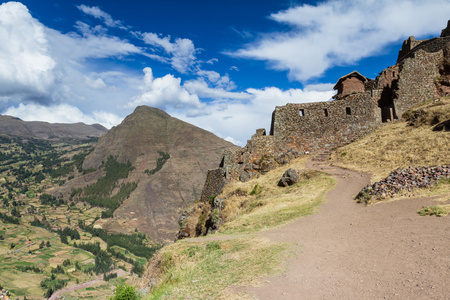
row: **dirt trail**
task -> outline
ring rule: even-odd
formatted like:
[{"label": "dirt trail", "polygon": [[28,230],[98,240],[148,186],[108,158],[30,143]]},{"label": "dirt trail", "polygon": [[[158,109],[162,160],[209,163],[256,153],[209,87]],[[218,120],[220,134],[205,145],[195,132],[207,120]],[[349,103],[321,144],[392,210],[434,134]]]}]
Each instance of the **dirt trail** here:
[{"label": "dirt trail", "polygon": [[63,298],[62,294],[68,292],[89,287],[103,280],[100,278],[98,278],[93,280],[67,288],[63,290],[59,290],[52,294],[52,295],[49,299],[49,300],[53,300],[60,299],[62,296]]},{"label": "dirt trail", "polygon": [[308,167],[324,170],[336,177],[338,181],[336,188],[328,194],[328,201],[321,206],[319,213],[301,219],[282,227],[260,233],[260,235],[275,241],[293,243],[296,251],[293,257],[287,261],[287,271],[276,277],[263,278],[262,287],[244,287],[237,290],[261,299],[448,299],[450,294],[450,218],[420,217],[417,213],[422,207],[434,203],[431,199],[408,199],[370,206],[354,203],[353,197],[370,179],[369,175],[333,167],[321,161],[310,161]]}]

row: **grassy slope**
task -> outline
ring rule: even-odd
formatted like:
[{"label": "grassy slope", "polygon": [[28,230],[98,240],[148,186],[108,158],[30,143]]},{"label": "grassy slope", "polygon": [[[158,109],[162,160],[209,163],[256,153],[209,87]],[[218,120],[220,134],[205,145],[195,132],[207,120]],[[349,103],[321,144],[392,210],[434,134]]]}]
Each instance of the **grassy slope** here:
[{"label": "grassy slope", "polygon": [[[423,112],[417,119],[414,125],[404,122],[389,124],[380,128],[369,135],[353,143],[338,149],[333,155],[335,165],[342,167],[371,173],[373,182],[378,181],[388,176],[391,171],[397,168],[405,168],[409,166],[428,166],[446,164],[450,164],[450,133],[443,131],[432,131],[433,125],[438,122],[450,119],[450,98],[441,98],[439,102],[428,101],[409,110],[404,116],[409,119],[417,112]],[[446,202],[450,201],[450,181],[442,179],[439,184],[430,188],[401,193],[396,198],[387,200],[395,200],[400,198],[416,196],[427,197],[436,197],[437,201]],[[450,205],[441,204],[430,211],[438,211],[437,215],[444,216],[450,213]]]},{"label": "grassy slope", "polygon": [[[369,172],[373,175],[372,180],[377,181],[385,177],[393,170],[400,167],[446,164],[450,164],[450,134],[447,132],[433,132],[430,124],[435,114],[450,118],[450,98],[442,98],[440,103],[445,105],[433,106],[433,103],[427,102],[412,109],[413,112],[423,108],[428,113],[426,117],[420,119],[418,126],[410,126],[405,122],[389,124],[380,128],[367,136],[339,149],[334,156],[336,160],[336,165],[343,167],[361,171]],[[426,119],[431,117],[431,121]]]},{"label": "grassy slope", "polygon": [[[221,233],[213,236],[214,242],[209,238],[198,238],[187,241],[180,241],[163,249],[155,258],[149,272],[152,276],[161,280],[148,299],[200,297],[226,299],[241,298],[246,296],[234,294],[229,287],[255,281],[262,276],[276,272],[280,262],[287,254],[288,245],[274,244],[252,234],[257,231],[279,225],[294,219],[314,212],[328,190],[333,187],[333,180],[324,174],[307,172],[309,179],[297,185],[283,189],[276,187],[276,183],[288,166],[271,171],[266,175],[245,183],[237,182],[227,185],[221,197],[227,196],[227,204],[221,215],[225,222],[221,229]],[[372,173],[374,182],[386,176],[394,169],[400,167],[445,164],[450,163],[450,134],[446,132],[433,132],[430,125],[435,117],[450,118],[450,99],[442,98],[439,106],[429,102],[415,109],[423,108],[426,112],[413,127],[403,122],[386,125],[366,137],[340,149],[333,155],[338,166]],[[450,184],[444,182],[430,189],[417,191],[422,196],[434,196],[439,195],[438,199],[446,201],[450,200]],[[441,205],[422,213],[427,214],[439,213],[444,216],[450,209],[449,205]],[[290,167],[304,169],[305,159],[298,159]],[[149,280],[148,274],[144,281],[148,284]]]},{"label": "grassy slope", "polygon": [[299,171],[305,171],[306,157],[294,161],[289,165],[272,171],[265,175],[245,183],[239,182],[228,184],[220,197],[227,197],[225,208],[222,213],[222,217],[227,221],[222,227],[220,232],[210,237],[182,240],[163,248],[153,260],[147,275],[141,283],[148,283],[154,275],[158,274],[159,284],[147,298],[152,299],[185,299],[191,297],[197,298],[242,299],[246,295],[238,295],[229,287],[258,282],[257,278],[277,272],[282,261],[289,253],[289,245],[273,243],[263,238],[254,235],[255,232],[283,224],[295,219],[315,212],[328,190],[334,188],[334,180],[322,173],[308,170],[301,177],[301,182],[290,187],[282,188],[277,186],[278,180],[287,168],[293,168]]}]

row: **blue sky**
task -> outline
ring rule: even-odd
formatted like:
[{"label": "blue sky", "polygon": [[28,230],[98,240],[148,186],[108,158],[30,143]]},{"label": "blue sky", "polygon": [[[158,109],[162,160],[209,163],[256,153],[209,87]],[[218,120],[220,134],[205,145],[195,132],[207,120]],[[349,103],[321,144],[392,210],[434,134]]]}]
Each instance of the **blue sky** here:
[{"label": "blue sky", "polygon": [[299,102],[328,101],[334,93],[332,87],[339,77],[355,70],[370,78],[375,78],[380,71],[395,63],[402,41],[413,34],[417,39],[438,36],[450,17],[450,0],[339,0],[317,1],[273,0],[229,0],[207,1],[199,0],[131,1],[75,1],[25,0],[21,2],[0,1],[0,113],[16,116],[25,120],[37,120],[68,123],[73,122],[99,123],[109,128],[118,124],[139,105],[147,105],[163,109],[173,116],[208,130],[225,139],[243,146],[257,128],[269,129],[271,114],[276,106]]}]

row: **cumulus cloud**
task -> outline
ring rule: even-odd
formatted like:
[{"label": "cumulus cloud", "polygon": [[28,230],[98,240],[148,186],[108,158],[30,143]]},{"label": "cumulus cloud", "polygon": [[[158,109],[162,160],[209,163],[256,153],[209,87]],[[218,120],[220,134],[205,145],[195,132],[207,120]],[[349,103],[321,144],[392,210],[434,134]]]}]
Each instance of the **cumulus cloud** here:
[{"label": "cumulus cloud", "polygon": [[31,100],[43,102],[48,101],[48,95],[55,81],[55,77],[53,72],[56,64],[54,60],[50,55],[49,43],[43,25],[36,20],[32,18],[28,10],[23,4],[16,2],[10,2],[0,5],[0,96],[7,97],[19,96],[27,100]]},{"label": "cumulus cloud", "polygon": [[439,33],[446,23],[450,14],[450,2],[446,0],[432,0],[428,1],[416,0],[329,0],[312,5],[304,4],[271,15],[270,18],[274,21],[290,27],[288,32],[277,32],[264,35],[261,39],[233,53],[228,54],[239,57],[267,61],[270,68],[277,70],[287,70],[290,79],[304,82],[312,78],[319,77],[328,69],[334,66],[354,64],[363,58],[379,53],[384,47],[393,42],[397,42],[413,34],[419,36]]},{"label": "cumulus cloud", "polygon": [[169,74],[159,78],[154,78],[153,73],[151,68],[147,67],[144,71],[143,85],[141,87],[141,94],[133,98],[127,107],[134,107],[140,105],[147,105],[159,108],[166,111],[177,111],[181,110],[185,111],[187,116],[193,117],[202,114],[207,114],[206,105],[200,101],[196,94],[190,94],[185,88],[181,86],[181,79]]},{"label": "cumulus cloud", "polygon": [[78,6],[78,10],[79,9],[84,13],[98,19],[102,20],[106,26],[111,27],[118,27],[118,28],[126,30],[127,28],[123,25],[121,21],[115,20],[112,17],[112,16],[105,12],[100,9],[99,7],[95,6],[90,7],[83,4]]},{"label": "cumulus cloud", "polygon": [[[171,36],[161,37],[154,33],[145,32],[147,33],[136,33],[144,42],[148,44],[164,50],[166,54],[170,55],[169,61],[174,69],[183,74],[187,73],[192,70],[196,62],[196,56],[197,50],[194,46],[194,44],[191,40],[183,38],[176,38],[174,42],[171,42]],[[153,56],[157,59],[165,61],[157,56]]]},{"label": "cumulus cloud", "polygon": [[[86,59],[93,58],[118,58],[141,53],[141,49],[126,41],[114,36],[108,36],[101,26],[91,27],[83,23],[78,23],[77,25],[82,35],[73,32],[66,34],[46,27],[33,17],[25,6],[17,1],[0,4],[0,101],[4,102],[3,107],[14,103],[31,102],[48,105],[53,105],[60,102],[82,100],[94,96],[90,91],[105,89],[107,83],[101,78],[91,78],[85,79],[85,73],[89,71],[90,65],[86,65]],[[96,99],[102,99],[101,95],[95,95]]]},{"label": "cumulus cloud", "polygon": [[197,73],[200,77],[205,79],[212,84],[217,87],[222,88],[228,91],[231,90],[235,89],[236,87],[235,83],[231,80],[228,74],[221,76],[218,72],[205,70],[199,70]]},{"label": "cumulus cloud", "polygon": [[51,123],[73,123],[82,122],[88,124],[92,124],[97,123],[109,128],[121,122],[122,118],[110,113],[99,111],[94,112],[93,115],[84,114],[81,110],[74,106],[67,104],[62,104],[50,106],[45,106],[33,103],[29,104],[21,104],[16,107],[9,107],[3,114],[15,116],[25,121],[43,121]]}]

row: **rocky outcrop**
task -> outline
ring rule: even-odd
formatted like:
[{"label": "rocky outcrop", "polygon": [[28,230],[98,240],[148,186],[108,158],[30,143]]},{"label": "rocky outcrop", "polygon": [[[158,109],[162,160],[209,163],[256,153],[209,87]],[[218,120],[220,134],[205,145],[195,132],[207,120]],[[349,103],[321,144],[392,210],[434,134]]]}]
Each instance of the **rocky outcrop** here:
[{"label": "rocky outcrop", "polygon": [[396,196],[397,195],[402,192],[411,192],[418,188],[425,188],[433,186],[442,178],[450,179],[450,165],[432,166],[418,167],[409,167],[405,169],[397,169],[391,172],[390,175],[383,180],[364,187],[356,197],[359,202],[367,202],[379,200]]}]

